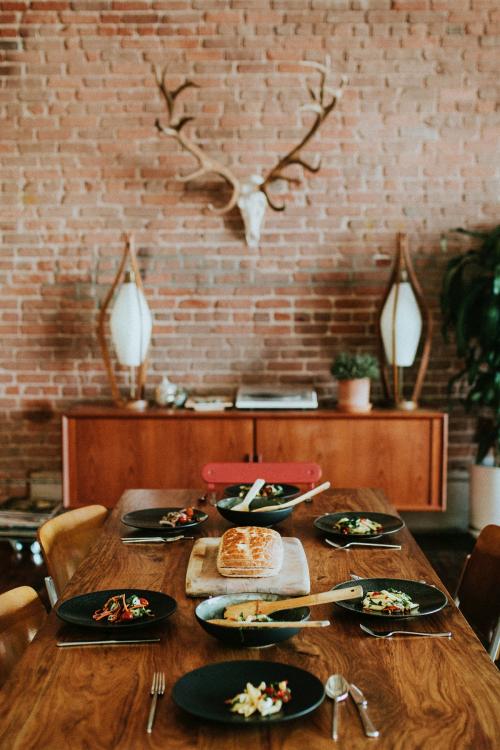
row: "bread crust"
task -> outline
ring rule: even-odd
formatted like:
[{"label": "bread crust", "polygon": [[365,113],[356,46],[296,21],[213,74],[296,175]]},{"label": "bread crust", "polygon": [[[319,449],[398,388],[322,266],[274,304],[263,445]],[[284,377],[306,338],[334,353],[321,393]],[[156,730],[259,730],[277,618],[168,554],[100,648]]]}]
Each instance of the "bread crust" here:
[{"label": "bread crust", "polygon": [[228,529],[222,536],[219,546],[217,558],[217,569],[220,574],[227,577],[266,577],[276,575],[281,569],[283,561],[283,544],[280,534],[272,529],[260,527],[247,526]]}]

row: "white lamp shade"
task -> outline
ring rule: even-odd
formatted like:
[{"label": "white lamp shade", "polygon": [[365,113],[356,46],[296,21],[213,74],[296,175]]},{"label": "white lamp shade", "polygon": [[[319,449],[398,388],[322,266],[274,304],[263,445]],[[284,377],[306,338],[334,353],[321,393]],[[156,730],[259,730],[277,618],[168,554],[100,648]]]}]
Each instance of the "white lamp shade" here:
[{"label": "white lamp shade", "polygon": [[[400,282],[393,285],[390,291],[381,314],[380,324],[382,339],[388,363],[407,368],[413,364],[416,354],[422,330],[422,316],[413,290],[409,282]],[[396,359],[394,363],[393,340],[393,325],[395,333],[394,337],[396,353]]]},{"label": "white lamp shade", "polygon": [[140,366],[145,359],[150,342],[152,329],[152,316],[143,293],[134,282],[124,282],[120,288],[110,317],[111,336],[118,360],[124,366]]}]

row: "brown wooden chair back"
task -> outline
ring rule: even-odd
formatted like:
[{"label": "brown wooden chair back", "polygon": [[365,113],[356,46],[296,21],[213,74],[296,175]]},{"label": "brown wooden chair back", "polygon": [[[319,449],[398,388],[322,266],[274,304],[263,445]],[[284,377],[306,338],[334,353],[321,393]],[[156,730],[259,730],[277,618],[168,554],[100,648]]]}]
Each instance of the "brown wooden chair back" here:
[{"label": "brown wooden chair back", "polygon": [[86,555],[107,515],[107,509],[101,505],[90,505],[63,513],[45,522],[38,530],[38,538],[49,573],[53,580],[59,597],[79,565]]},{"label": "brown wooden chair back", "polygon": [[6,592],[0,595],[0,687],[4,683],[10,672],[40,628],[46,619],[47,613],[36,591],[29,586],[22,586]]},{"label": "brown wooden chair back", "polygon": [[465,565],[457,593],[459,608],[485,646],[489,648],[500,617],[500,526],[488,525],[482,529],[471,554]]}]

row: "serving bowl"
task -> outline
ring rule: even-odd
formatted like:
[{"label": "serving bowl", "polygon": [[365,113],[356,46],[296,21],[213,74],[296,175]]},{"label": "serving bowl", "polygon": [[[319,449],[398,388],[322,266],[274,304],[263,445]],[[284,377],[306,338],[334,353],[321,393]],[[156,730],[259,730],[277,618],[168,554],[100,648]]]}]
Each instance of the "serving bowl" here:
[{"label": "serving bowl", "polygon": [[[208,622],[212,619],[222,619],[226,608],[233,604],[259,599],[267,601],[274,601],[284,598],[274,594],[240,593],[213,597],[203,601],[196,607],[195,614],[197,620],[204,630],[227,645],[254,648],[269,646],[282,642],[294,636],[300,631],[300,627],[266,628],[242,628],[228,627]],[[306,607],[298,607],[293,609],[284,610],[271,615],[272,621],[298,622],[309,619],[310,609]]]},{"label": "serving bowl", "polygon": [[[296,485],[281,483],[266,483],[259,492],[256,497],[260,499],[265,498],[268,500],[278,500],[282,501],[292,499],[296,497],[300,494],[300,488]],[[233,484],[224,488],[224,497],[234,497],[239,496],[242,500],[251,487],[251,483]],[[274,495],[272,491],[274,488]]]},{"label": "serving bowl", "polygon": [[[264,527],[273,525],[283,520],[293,512],[293,507],[280,508],[280,504],[289,501],[282,498],[256,498],[250,504],[251,511],[244,511],[232,510],[233,506],[242,502],[242,498],[238,497],[228,497],[220,500],[216,503],[216,507],[219,513],[228,521],[239,526],[260,526]],[[252,509],[271,505],[276,505],[276,510],[272,510],[259,512]]]}]

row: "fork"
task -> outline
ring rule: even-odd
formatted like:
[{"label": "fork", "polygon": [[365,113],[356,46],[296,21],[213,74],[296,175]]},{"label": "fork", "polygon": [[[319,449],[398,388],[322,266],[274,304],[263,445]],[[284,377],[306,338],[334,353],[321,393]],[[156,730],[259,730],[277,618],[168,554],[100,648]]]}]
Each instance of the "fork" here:
[{"label": "fork", "polygon": [[152,697],[151,705],[147,725],[147,733],[151,733],[152,731],[155,715],[158,696],[162,696],[165,691],[165,672],[154,672],[150,693]]},{"label": "fork", "polygon": [[397,630],[393,631],[382,631],[376,632],[361,623],[360,628],[369,635],[379,638],[389,638],[395,635],[402,635],[419,636],[435,638],[442,637],[452,638],[452,633],[448,631],[446,632],[434,633],[410,631],[406,630],[402,631]]},{"label": "fork", "polygon": [[401,545],[389,544],[385,543],[381,544],[364,542],[350,542],[344,545],[338,544],[334,542],[329,539],[325,538],[325,542],[330,545],[338,549],[346,549],[352,546],[356,546],[375,547],[382,548],[401,549]]}]

